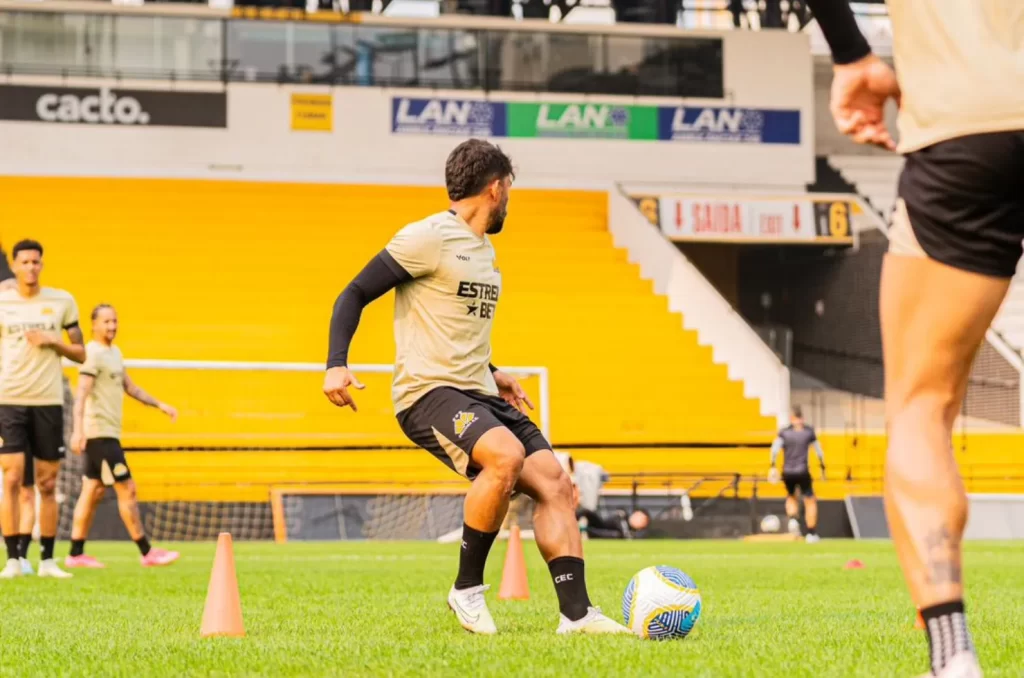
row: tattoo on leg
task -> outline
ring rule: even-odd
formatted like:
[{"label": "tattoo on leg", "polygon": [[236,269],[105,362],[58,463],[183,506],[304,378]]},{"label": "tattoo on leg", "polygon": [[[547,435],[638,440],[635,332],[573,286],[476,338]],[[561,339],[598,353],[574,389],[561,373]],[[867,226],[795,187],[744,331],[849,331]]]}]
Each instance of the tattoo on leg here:
[{"label": "tattoo on leg", "polygon": [[925,545],[927,549],[927,565],[929,573],[929,583],[933,585],[954,584],[960,584],[962,580],[962,570],[959,560],[960,541],[949,529],[944,525],[926,534]]}]

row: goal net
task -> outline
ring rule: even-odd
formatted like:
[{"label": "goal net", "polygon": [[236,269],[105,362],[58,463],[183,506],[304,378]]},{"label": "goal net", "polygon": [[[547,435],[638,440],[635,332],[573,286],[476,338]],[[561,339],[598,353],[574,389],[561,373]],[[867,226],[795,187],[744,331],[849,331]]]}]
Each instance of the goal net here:
[{"label": "goal net", "polygon": [[[204,540],[228,530],[236,539],[270,539],[284,535],[290,539],[436,539],[461,525],[463,496],[469,485],[429,454],[412,445],[399,430],[391,404],[391,365],[352,365],[353,370],[367,388],[352,391],[359,412],[334,407],[322,394],[323,366],[319,363],[129,360],[125,362],[134,382],[180,411],[175,424],[154,409],[125,403],[123,443],[137,487],[143,521],[149,535],[158,540]],[[517,377],[537,408],[531,415],[545,433],[549,427],[548,373],[544,367],[503,367]],[[83,459],[69,454],[60,477],[61,537],[69,536],[74,505],[80,490]],[[124,537],[113,492],[109,490],[97,513],[94,538]],[[68,371],[74,389],[75,371]]]}]

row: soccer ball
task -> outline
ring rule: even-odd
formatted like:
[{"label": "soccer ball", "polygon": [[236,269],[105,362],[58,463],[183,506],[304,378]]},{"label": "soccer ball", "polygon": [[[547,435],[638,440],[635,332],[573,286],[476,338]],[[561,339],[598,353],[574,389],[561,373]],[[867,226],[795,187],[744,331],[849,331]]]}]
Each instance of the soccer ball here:
[{"label": "soccer ball", "polygon": [[770,514],[764,517],[760,523],[761,531],[764,533],[775,533],[779,531],[781,527],[781,522],[778,516]]},{"label": "soccer ball", "polygon": [[631,580],[626,589],[623,600],[623,614],[626,626],[641,638],[661,640],[684,638],[691,632],[701,613],[701,596],[693,580],[680,570],[667,566],[652,566],[639,571]]}]

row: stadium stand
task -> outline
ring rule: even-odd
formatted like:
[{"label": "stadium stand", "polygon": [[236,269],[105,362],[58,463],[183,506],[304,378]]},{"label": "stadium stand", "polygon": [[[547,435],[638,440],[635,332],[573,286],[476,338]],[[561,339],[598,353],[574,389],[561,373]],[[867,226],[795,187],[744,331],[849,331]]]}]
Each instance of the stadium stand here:
[{"label": "stadium stand", "polygon": [[902,156],[895,155],[832,155],[828,159],[832,166],[838,169],[846,180],[856,186],[858,193],[865,197],[888,224],[896,201],[897,180],[903,164]]},{"label": "stadium stand", "polygon": [[[8,200],[0,209],[4,222],[55,246],[46,253],[55,283],[74,291],[85,310],[101,300],[115,304],[123,314],[122,347],[128,357],[248,360],[319,361],[323,357],[327,319],[336,293],[400,226],[446,205],[441,189],[417,189],[386,187],[151,180],[4,178]],[[604,193],[516,190],[506,231],[496,240],[498,264],[506,280],[494,338],[497,364],[546,365],[551,373],[552,437],[556,443],[763,442],[775,426],[711,358],[711,354],[679,320],[610,242]],[[218,445],[405,445],[391,415],[385,374],[368,382],[367,407],[356,416],[338,415],[321,396],[317,375],[193,374],[188,377],[153,370],[138,378],[169,401],[185,405],[180,425],[173,430],[150,413],[129,409],[126,444],[149,447]],[[390,363],[393,359],[391,304],[384,301],[367,310],[352,353],[360,363]],[[576,338],[555,343],[550,336]],[[648,350],[633,350],[640,340]]]}]

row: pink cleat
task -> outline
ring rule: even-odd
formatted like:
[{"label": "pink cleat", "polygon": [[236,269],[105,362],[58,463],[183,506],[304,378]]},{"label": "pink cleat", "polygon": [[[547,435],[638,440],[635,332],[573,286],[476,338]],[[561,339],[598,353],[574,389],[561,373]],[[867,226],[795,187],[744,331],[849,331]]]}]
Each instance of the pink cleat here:
[{"label": "pink cleat", "polygon": [[141,557],[141,565],[144,567],[152,567],[169,565],[175,561],[181,556],[177,551],[169,551],[157,548],[152,548],[147,555]]},{"label": "pink cleat", "polygon": [[78,568],[101,569],[105,568],[105,565],[93,557],[88,555],[83,554],[78,556],[67,556],[64,563],[66,568]]}]

